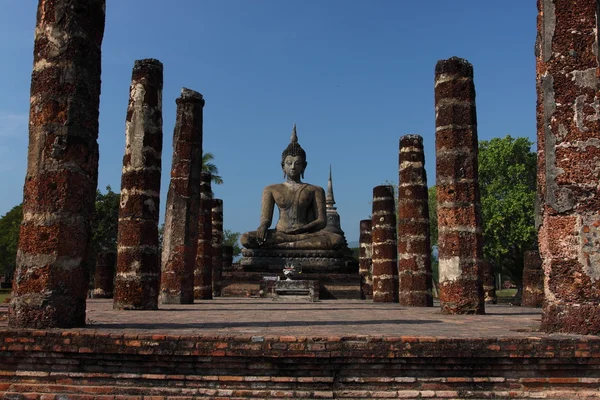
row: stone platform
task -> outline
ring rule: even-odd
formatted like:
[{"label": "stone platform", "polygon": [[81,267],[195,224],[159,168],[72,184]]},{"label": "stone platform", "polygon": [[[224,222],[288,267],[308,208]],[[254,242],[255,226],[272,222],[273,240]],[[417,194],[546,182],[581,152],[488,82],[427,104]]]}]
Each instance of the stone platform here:
[{"label": "stone platform", "polygon": [[8,329],[5,320],[0,322],[0,397],[8,399],[130,400],[137,399],[264,399],[333,398],[354,399],[377,398],[490,399],[585,399],[600,398],[600,337],[575,335],[550,335],[535,331],[540,323],[540,309],[501,306],[487,306],[488,315],[456,316],[442,315],[438,308],[406,308],[395,304],[348,300],[311,303],[274,302],[269,299],[220,299],[188,305],[168,305],[157,311],[114,311],[111,300],[88,300],[87,315],[88,327],[75,329],[29,330]]},{"label": "stone platform", "polygon": [[[360,274],[308,273],[303,272],[296,280],[314,280],[319,282],[319,299],[325,300],[330,299],[342,299],[346,300],[351,299],[360,300]],[[280,269],[276,272],[243,272],[239,271],[223,272],[221,297],[260,297],[261,283],[265,278],[270,279],[286,279]]]}]

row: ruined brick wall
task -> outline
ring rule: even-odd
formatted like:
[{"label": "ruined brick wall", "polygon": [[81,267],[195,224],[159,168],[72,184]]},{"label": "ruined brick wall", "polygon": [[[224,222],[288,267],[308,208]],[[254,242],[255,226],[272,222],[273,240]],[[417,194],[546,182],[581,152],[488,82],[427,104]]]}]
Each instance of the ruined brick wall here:
[{"label": "ruined brick wall", "polygon": [[100,251],[96,257],[96,264],[94,278],[94,289],[92,294],[94,298],[113,298],[116,257],[116,253],[113,251]]},{"label": "ruined brick wall", "polygon": [[478,176],[478,146],[473,67],[468,61],[454,57],[447,60],[439,60],[435,69],[436,139],[436,177],[438,220],[439,269],[440,301],[442,312],[449,314],[484,314],[483,288],[481,278],[482,246],[482,230]]},{"label": "ruined brick wall", "polygon": [[212,215],[211,219],[212,225],[212,293],[213,297],[217,297],[221,296],[222,284],[223,254],[222,256],[223,236],[223,200],[219,199],[212,199]]},{"label": "ruined brick wall", "polygon": [[85,326],[85,312],[89,278],[87,261],[90,238],[90,222],[93,217],[98,173],[98,126],[102,44],[105,20],[105,0],[92,0],[81,2],[74,8],[69,0],[39,0],[34,45],[34,59],[31,83],[30,100],[28,163],[24,188],[23,213],[9,315],[9,324],[14,327],[43,328]]},{"label": "ruined brick wall", "polygon": [[165,399],[215,398],[224,399],[260,398],[265,399],[333,398],[356,399],[380,398],[491,399],[595,399],[600,389],[600,338],[517,338],[463,339],[424,337],[394,337],[344,336],[314,337],[243,335],[214,335],[119,332],[45,331],[6,331],[0,332],[0,397],[8,399],[67,399],[71,400],[108,399],[133,400],[150,397]]},{"label": "ruined brick wall", "polygon": [[422,137],[418,135],[404,135],[399,142],[399,173],[398,196],[398,259],[399,281],[399,304],[407,306],[429,307],[433,306],[431,260],[431,247],[427,181]]},{"label": "ruined brick wall", "polygon": [[198,224],[198,231],[197,252],[194,273],[194,299],[212,299],[212,201],[211,174],[207,173],[201,173],[200,198],[200,202]]},{"label": "ruined brick wall", "polygon": [[398,276],[397,253],[397,235],[395,203],[393,187],[386,185],[374,187],[373,192],[372,217],[372,281],[373,302],[398,302]]},{"label": "ruined brick wall", "polygon": [[198,221],[200,201],[200,177],[202,165],[202,130],[204,99],[201,94],[189,89],[183,88],[180,97],[176,100],[177,106],[177,113],[173,139],[173,157],[170,184],[167,199],[161,261],[160,302],[164,304],[192,304],[194,300],[194,272],[197,252],[198,228]]},{"label": "ruined brick wall", "polygon": [[542,261],[538,251],[526,251],[524,255],[523,284],[522,300],[521,305],[527,307],[541,307],[544,299],[544,272],[542,268]]},{"label": "ruined brick wall", "polygon": [[372,280],[372,220],[361,220],[360,223],[359,250],[359,273],[361,277],[361,299],[372,299],[373,295]]},{"label": "ruined brick wall", "polygon": [[600,177],[600,119],[598,115],[599,104],[598,17],[598,0],[538,0],[537,82],[538,98],[538,192],[541,205],[541,224],[539,228],[539,248],[545,272],[545,301],[543,309],[542,329],[549,332],[553,331],[592,334],[600,334],[600,226],[598,184]]},{"label": "ruined brick wall", "polygon": [[232,245],[223,245],[222,248],[222,255],[223,259],[222,264],[222,271],[225,272],[231,272],[232,268],[233,260],[233,255],[234,249]]},{"label": "ruined brick wall", "polygon": [[123,163],[118,229],[118,239],[117,272],[115,282],[114,309],[137,309],[152,310],[158,308],[158,297],[160,274],[160,258],[158,244],[158,225],[160,196],[162,143],[163,139],[162,124],[162,103],[163,67],[160,61],[152,59],[135,60],[132,76],[126,122],[126,145]]}]

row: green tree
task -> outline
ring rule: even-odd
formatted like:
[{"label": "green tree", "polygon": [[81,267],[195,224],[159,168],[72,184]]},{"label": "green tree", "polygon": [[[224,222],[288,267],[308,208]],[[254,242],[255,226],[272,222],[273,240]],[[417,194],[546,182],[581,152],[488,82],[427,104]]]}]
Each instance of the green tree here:
[{"label": "green tree", "polygon": [[526,138],[513,138],[509,135],[503,138],[495,138],[489,141],[479,141],[479,178],[484,244],[484,257],[491,262],[496,272],[500,272],[507,276],[520,288],[522,287],[523,253],[535,246],[537,235],[534,223],[534,204],[536,192],[536,153],[531,150],[533,143]]},{"label": "green tree", "polygon": [[223,244],[225,245],[229,245],[233,247],[233,256],[235,257],[240,255],[241,253],[241,248],[239,243],[239,239],[242,233],[238,232],[234,232],[230,230],[226,229],[225,229],[223,233]]},{"label": "green tree", "polygon": [[12,277],[16,266],[16,256],[17,252],[20,227],[23,217],[22,205],[17,205],[0,218],[0,274],[5,276]]},{"label": "green tree", "polygon": [[210,173],[212,178],[211,179],[212,183],[219,185],[224,183],[222,177],[218,175],[219,171],[217,166],[211,162],[214,160],[214,156],[211,152],[203,153],[202,160],[202,172]]},{"label": "green tree", "polygon": [[96,190],[95,214],[92,223],[92,253],[95,260],[95,255],[100,251],[117,251],[117,235],[120,195],[121,194],[113,192],[110,186],[106,186],[106,194],[102,194],[100,190]]}]

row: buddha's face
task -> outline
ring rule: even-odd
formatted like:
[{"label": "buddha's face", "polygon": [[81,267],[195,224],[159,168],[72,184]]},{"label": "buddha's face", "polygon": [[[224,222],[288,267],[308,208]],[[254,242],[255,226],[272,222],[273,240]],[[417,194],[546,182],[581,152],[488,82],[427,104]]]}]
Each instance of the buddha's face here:
[{"label": "buddha's face", "polygon": [[307,164],[305,160],[302,156],[294,156],[288,155],[284,160],[283,164],[283,168],[284,172],[289,178],[296,179],[300,177],[304,171]]}]

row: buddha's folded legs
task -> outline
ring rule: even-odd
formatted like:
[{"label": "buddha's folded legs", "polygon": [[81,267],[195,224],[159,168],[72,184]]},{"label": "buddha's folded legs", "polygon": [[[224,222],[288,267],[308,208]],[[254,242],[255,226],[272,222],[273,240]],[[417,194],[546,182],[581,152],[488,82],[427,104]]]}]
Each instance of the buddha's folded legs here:
[{"label": "buddha's folded legs", "polygon": [[256,231],[245,232],[240,239],[242,246],[249,249],[267,248],[280,249],[322,249],[326,250],[333,249],[339,249],[345,245],[345,240],[341,235],[325,231],[321,231],[314,233],[310,233],[291,235],[279,232],[275,230],[268,230],[266,241],[259,245],[256,235]]}]

